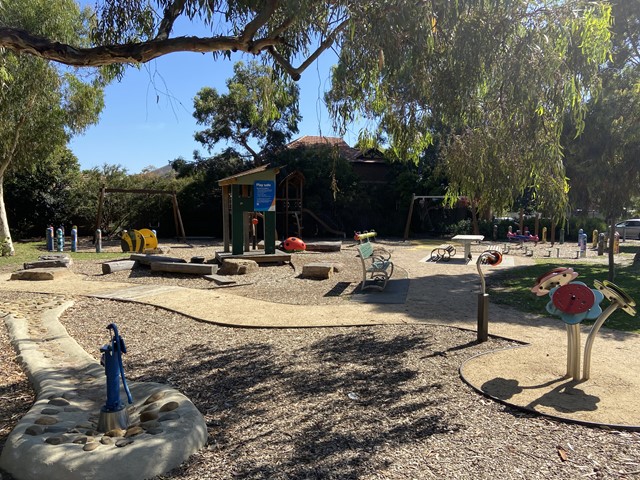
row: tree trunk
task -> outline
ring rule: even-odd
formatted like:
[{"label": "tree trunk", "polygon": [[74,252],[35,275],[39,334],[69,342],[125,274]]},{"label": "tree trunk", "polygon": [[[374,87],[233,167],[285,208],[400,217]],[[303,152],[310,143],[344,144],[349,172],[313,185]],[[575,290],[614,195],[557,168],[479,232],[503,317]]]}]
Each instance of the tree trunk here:
[{"label": "tree trunk", "polygon": [[480,233],[478,221],[477,206],[475,202],[472,202],[471,205],[472,222],[473,230],[473,234],[475,235],[479,235]]},{"label": "tree trunk", "polygon": [[614,239],[615,231],[615,222],[612,218],[610,221],[609,233],[608,252],[608,281],[613,282],[615,275],[615,264],[614,247],[615,237]]},{"label": "tree trunk", "polygon": [[524,209],[522,208],[520,209],[519,222],[519,234],[524,235]]},{"label": "tree trunk", "polygon": [[4,177],[3,174],[0,178],[0,240],[2,255],[5,256],[11,256],[15,254],[15,252],[11,238],[6,212],[3,188]]}]

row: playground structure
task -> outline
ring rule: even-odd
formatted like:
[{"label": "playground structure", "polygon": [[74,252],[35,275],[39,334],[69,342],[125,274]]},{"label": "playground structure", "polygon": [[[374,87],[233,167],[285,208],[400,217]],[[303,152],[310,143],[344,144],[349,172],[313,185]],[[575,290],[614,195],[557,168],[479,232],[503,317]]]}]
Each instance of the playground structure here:
[{"label": "playground structure", "polygon": [[[574,282],[578,275],[572,268],[558,267],[540,276],[531,291],[538,296],[548,295],[550,299],[546,307],[547,312],[560,317],[567,327],[567,367],[566,376],[578,381],[590,379],[591,356],[593,343],[599,330],[609,316],[619,308],[634,317],[636,313],[636,302],[621,289],[611,282],[594,281],[595,289],[590,288],[582,282]],[[581,357],[580,324],[584,319],[595,320],[585,343],[584,362],[581,377]],[[599,305],[605,297],[612,303],[604,312]]]},{"label": "playground structure", "polygon": [[507,239],[511,242],[532,242],[537,243],[539,240],[539,236],[531,234],[526,227],[523,234],[519,229],[514,234],[512,231],[512,227],[509,227],[507,234]]},{"label": "playground structure", "polygon": [[138,230],[123,230],[121,238],[121,247],[123,252],[130,252],[143,253],[149,251],[155,251],[158,246],[158,242],[156,234],[154,231],[147,229],[142,229]]},{"label": "playground structure", "polygon": [[278,185],[278,195],[276,199],[276,212],[279,219],[278,224],[283,230],[285,236],[289,236],[294,225],[290,224],[292,217],[295,222],[295,235],[299,238],[303,238],[303,217],[305,214],[310,217],[327,232],[345,238],[346,236],[345,232],[331,227],[315,213],[303,206],[303,195],[305,178],[301,172],[296,170],[285,177]]},{"label": "playground structure", "polygon": [[365,241],[369,242],[370,241],[377,236],[377,232],[373,230],[369,231],[359,232],[354,232],[354,240],[359,241],[361,244]]},{"label": "playground structure", "polygon": [[288,252],[305,251],[306,249],[306,244],[300,239],[296,237],[289,237],[283,242],[282,246],[284,250]]},{"label": "playground structure", "polygon": [[[267,164],[220,180],[217,184],[222,188],[223,250],[222,254],[217,253],[216,257],[220,262],[223,258],[238,257],[250,258],[258,262],[271,261],[290,261],[290,256],[276,252],[275,246],[276,234],[276,197],[275,190],[276,176],[280,169],[272,168]],[[250,232],[255,232],[258,222],[253,222],[261,215],[263,222],[264,251],[251,253]]]},{"label": "playground structure", "polygon": [[176,191],[145,189],[133,189],[111,188],[106,188],[104,185],[100,190],[97,217],[94,231],[102,230],[101,224],[105,199],[108,193],[118,193],[153,195],[170,195],[172,198],[172,204],[175,227],[176,237],[186,243],[186,236],[178,204]]}]

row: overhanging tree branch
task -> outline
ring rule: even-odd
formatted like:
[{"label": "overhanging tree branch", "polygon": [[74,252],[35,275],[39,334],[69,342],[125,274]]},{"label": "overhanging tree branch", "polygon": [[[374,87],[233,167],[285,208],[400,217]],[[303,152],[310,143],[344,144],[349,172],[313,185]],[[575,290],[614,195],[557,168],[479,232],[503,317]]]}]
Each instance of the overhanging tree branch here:
[{"label": "overhanging tree branch", "polygon": [[226,51],[242,51],[252,53],[258,53],[267,48],[281,43],[281,40],[274,38],[264,38],[252,42],[243,40],[237,37],[224,36],[208,37],[180,37],[119,45],[108,45],[89,48],[79,48],[33,35],[23,29],[6,28],[0,28],[0,47],[8,48],[18,53],[25,53],[68,65],[77,67],[100,66],[112,64],[145,63],[156,58],[172,53],[181,52],[195,52],[204,53]]},{"label": "overhanging tree branch", "polygon": [[257,55],[266,49],[275,61],[295,80],[299,80],[302,72],[307,68],[327,49],[334,43],[337,36],[349,22],[345,20],[333,30],[314,52],[298,67],[293,67],[288,59],[278,52],[276,47],[284,43],[280,35],[291,23],[291,19],[285,20],[271,36],[253,40],[251,35],[267,22],[277,5],[277,0],[270,1],[265,9],[247,25],[242,36],[188,37],[165,38],[170,32],[173,22],[184,6],[184,0],[179,0],[166,10],[157,35],[153,40],[135,43],[107,45],[88,48],[81,48],[40,37],[21,29],[6,27],[0,27],[0,48],[7,48],[19,53],[29,54],[75,67],[96,67],[114,64],[140,64],[168,54],[179,52],[191,52],[206,53],[230,51],[241,51]]},{"label": "overhanging tree branch", "polygon": [[338,34],[345,29],[349,22],[349,19],[345,19],[334,29],[320,45],[299,67],[295,67],[283,56],[276,50],[276,43],[267,47],[267,50],[277,63],[279,63],[294,80],[299,80],[302,72],[312,64],[322,53],[333,45]]},{"label": "overhanging tree branch", "polygon": [[249,42],[254,37],[256,33],[260,28],[266,24],[276,10],[278,4],[278,0],[268,0],[266,3],[265,8],[250,22],[246,25],[244,30],[241,36],[241,40],[245,42]]},{"label": "overhanging tree branch", "polygon": [[186,0],[177,0],[167,5],[164,12],[164,16],[159,26],[155,40],[164,40],[168,38],[173,27],[173,25],[178,16],[183,12]]}]

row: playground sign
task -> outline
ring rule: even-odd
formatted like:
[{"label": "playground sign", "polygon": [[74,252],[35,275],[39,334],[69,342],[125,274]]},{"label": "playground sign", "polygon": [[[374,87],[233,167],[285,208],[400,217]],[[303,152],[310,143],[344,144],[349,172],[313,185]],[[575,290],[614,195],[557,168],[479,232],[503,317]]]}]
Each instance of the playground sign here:
[{"label": "playground sign", "polygon": [[275,211],[275,182],[270,180],[256,180],[253,185],[254,195],[254,211]]}]

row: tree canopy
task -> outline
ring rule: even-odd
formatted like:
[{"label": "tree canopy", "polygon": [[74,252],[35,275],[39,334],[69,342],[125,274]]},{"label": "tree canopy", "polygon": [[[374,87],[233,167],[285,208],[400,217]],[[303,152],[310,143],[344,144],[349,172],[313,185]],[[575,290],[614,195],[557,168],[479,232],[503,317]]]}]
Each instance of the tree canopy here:
[{"label": "tree canopy", "polygon": [[[560,139],[565,119],[569,113],[578,129],[582,128],[586,99],[598,96],[598,66],[605,61],[610,47],[610,8],[608,4],[576,1],[537,1],[517,0],[488,2],[431,2],[427,12],[423,3],[406,3],[404,9],[388,12],[395,20],[375,19],[370,30],[354,32],[342,45],[339,65],[334,69],[332,90],[327,97],[339,127],[344,128],[359,115],[369,119],[374,127],[385,134],[398,157],[416,161],[436,130],[445,132],[443,156],[450,185],[449,194],[451,203],[459,196],[469,196],[478,208],[489,207],[499,210],[509,206],[518,194],[535,185],[551,189],[548,196],[567,201]],[[390,23],[403,24],[404,28],[387,32]],[[396,48],[384,38],[396,36]],[[550,177],[557,180],[553,182],[541,182]]]},{"label": "tree canopy", "polygon": [[[211,150],[219,142],[225,140],[230,141],[244,148],[251,156],[256,165],[261,164],[263,154],[271,152],[284,145],[298,131],[297,126],[300,116],[298,108],[299,91],[298,86],[288,79],[275,76],[271,68],[253,61],[248,64],[239,62],[234,65],[234,75],[226,81],[228,92],[223,94],[217,92],[214,88],[206,87],[200,90],[194,100],[194,116],[199,124],[208,127],[195,134],[195,139]],[[252,141],[258,143],[258,151]]]},{"label": "tree canopy", "polygon": [[[240,51],[258,55],[278,72],[296,79],[329,47],[339,52],[339,62],[333,73],[333,86],[326,98],[337,127],[342,131],[358,117],[370,120],[374,139],[382,134],[395,158],[416,161],[431,142],[435,126],[442,126],[451,136],[444,142],[451,197],[475,193],[466,190],[481,168],[483,201],[499,208],[513,195],[532,187],[554,199],[567,198],[560,141],[565,118],[572,118],[579,132],[583,127],[585,100],[599,95],[598,68],[609,54],[611,17],[610,2],[585,0],[321,0],[149,0],[141,3],[128,0],[103,0],[98,3],[89,45],[75,45],[61,38],[7,23],[0,24],[0,47],[76,66],[111,65],[118,69],[124,64],[144,62],[176,51],[209,52],[217,59]],[[207,27],[206,35],[175,37],[173,26],[180,17]],[[559,180],[551,183],[540,180],[549,176]]]},{"label": "tree canopy", "polygon": [[[65,146],[70,136],[83,131],[87,126],[96,121],[103,106],[102,83],[99,75],[92,78],[86,71],[81,78],[68,69],[59,69],[49,62],[34,56],[16,55],[12,50],[2,50],[0,54],[0,67],[4,74],[4,82],[0,87],[0,236],[8,245],[8,251],[13,251],[4,202],[3,183],[5,173],[9,167],[29,166],[35,162],[45,160]],[[81,12],[72,0],[15,0],[0,4],[0,25],[18,25],[25,29],[82,44],[88,19],[87,12]],[[43,20],[54,17],[56,21],[43,22]]]}]

